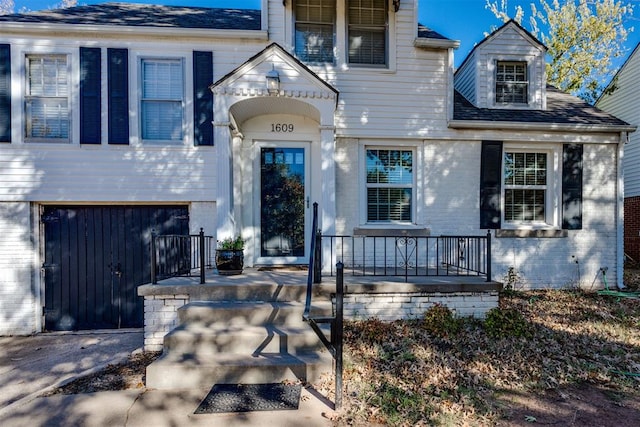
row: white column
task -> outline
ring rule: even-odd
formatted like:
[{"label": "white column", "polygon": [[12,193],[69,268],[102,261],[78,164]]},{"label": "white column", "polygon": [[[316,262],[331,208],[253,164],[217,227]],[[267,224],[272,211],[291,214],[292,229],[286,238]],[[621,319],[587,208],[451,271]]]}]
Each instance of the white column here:
[{"label": "white column", "polygon": [[321,200],[319,208],[320,223],[319,226],[323,234],[335,234],[336,209],[335,184],[335,126],[331,125],[320,125],[321,143]]},{"label": "white column", "polygon": [[230,121],[226,120],[224,121],[214,121],[214,141],[217,152],[217,196],[216,200],[217,222],[216,238],[219,240],[233,236],[235,232],[235,225],[233,209],[233,182],[232,175],[233,169],[232,160]]}]

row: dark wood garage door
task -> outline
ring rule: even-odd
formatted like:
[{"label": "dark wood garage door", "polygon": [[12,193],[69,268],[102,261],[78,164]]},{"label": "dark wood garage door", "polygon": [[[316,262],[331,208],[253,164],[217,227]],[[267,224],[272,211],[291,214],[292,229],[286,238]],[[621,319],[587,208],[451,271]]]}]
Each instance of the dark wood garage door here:
[{"label": "dark wood garage door", "polygon": [[137,296],[137,286],[150,282],[150,238],[152,230],[159,234],[188,234],[188,210],[186,206],[46,206],[42,215],[45,243],[45,261],[43,265],[45,284],[45,329],[50,330],[74,330],[108,328],[143,327],[143,299]]}]

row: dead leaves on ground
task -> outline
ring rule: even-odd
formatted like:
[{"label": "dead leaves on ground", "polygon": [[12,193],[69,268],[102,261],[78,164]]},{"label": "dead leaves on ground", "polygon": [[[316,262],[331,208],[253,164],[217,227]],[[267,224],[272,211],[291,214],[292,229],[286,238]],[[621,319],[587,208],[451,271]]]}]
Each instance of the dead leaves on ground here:
[{"label": "dead leaves on ground", "polygon": [[606,386],[624,393],[640,394],[640,350],[640,300],[600,296],[576,291],[532,291],[512,293],[501,298],[500,307],[506,310],[517,310],[526,321],[529,335],[519,337],[509,336],[495,338],[486,332],[481,321],[466,319],[453,328],[449,322],[445,333],[434,332],[434,326],[423,319],[388,322],[376,320],[348,322],[345,327],[345,409],[337,423],[357,425],[375,424],[396,425],[492,425],[501,417],[501,410],[493,397],[495,393],[508,391],[535,392],[584,383]]}]

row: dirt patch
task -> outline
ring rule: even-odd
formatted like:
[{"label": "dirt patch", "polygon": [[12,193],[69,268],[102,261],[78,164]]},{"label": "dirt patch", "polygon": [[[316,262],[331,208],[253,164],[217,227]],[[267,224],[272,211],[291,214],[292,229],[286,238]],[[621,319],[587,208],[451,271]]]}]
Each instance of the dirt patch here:
[{"label": "dirt patch", "polygon": [[71,394],[90,393],[102,391],[112,391],[132,389],[141,389],[145,387],[146,374],[146,367],[160,356],[162,352],[147,352],[132,354],[125,363],[109,365],[102,370],[93,374],[81,377],[61,387],[55,389],[43,395],[43,397],[59,394]]},{"label": "dirt patch", "polygon": [[530,426],[533,422],[537,425],[578,426],[609,426],[614,425],[623,427],[640,426],[640,398],[636,395],[628,395],[609,388],[605,388],[590,384],[584,384],[571,387],[566,387],[546,391],[540,394],[530,393],[520,393],[511,391],[496,394],[496,402],[502,407],[503,419],[497,422],[496,426]]}]

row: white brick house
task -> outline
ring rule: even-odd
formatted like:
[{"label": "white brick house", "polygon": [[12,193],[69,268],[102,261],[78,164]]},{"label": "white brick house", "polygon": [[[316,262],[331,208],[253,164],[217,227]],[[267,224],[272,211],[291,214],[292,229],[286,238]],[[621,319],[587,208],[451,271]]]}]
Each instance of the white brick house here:
[{"label": "white brick house", "polygon": [[[493,276],[500,281],[511,267],[523,287],[591,286],[602,267],[607,267],[610,285],[622,282],[621,152],[632,126],[544,84],[544,46],[512,21],[478,44],[454,75],[453,56],[458,44],[417,23],[417,0],[373,0],[368,7],[349,0],[262,0],[262,11],[167,7],[116,3],[0,16],[0,300],[0,334],[33,333],[47,328],[47,315],[55,316],[57,327],[75,328],[75,314],[84,318],[83,328],[140,326],[141,305],[134,288],[147,280],[138,267],[145,264],[150,232],[195,233],[201,228],[219,238],[239,233],[246,239],[245,266],[307,263],[311,201],[320,203],[320,228],[324,234],[378,233],[387,230],[425,235],[481,235],[493,230]],[[287,237],[261,209],[272,195],[284,194],[297,216]],[[264,175],[276,170],[295,178],[295,188],[276,185]],[[267,76],[279,79],[268,89]]]}]

